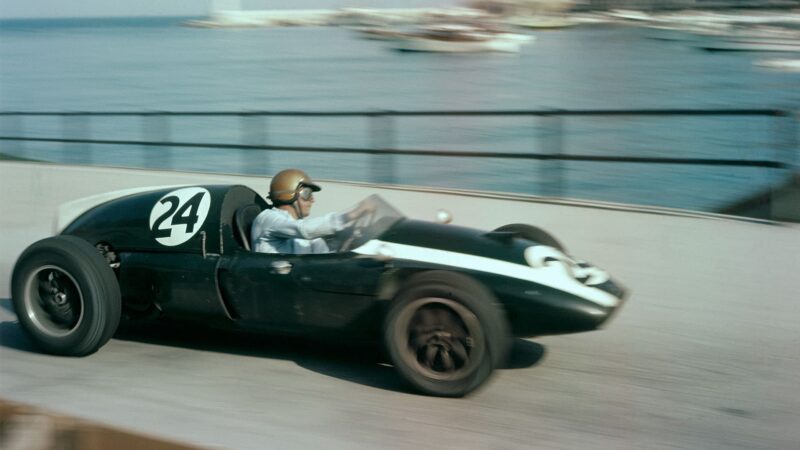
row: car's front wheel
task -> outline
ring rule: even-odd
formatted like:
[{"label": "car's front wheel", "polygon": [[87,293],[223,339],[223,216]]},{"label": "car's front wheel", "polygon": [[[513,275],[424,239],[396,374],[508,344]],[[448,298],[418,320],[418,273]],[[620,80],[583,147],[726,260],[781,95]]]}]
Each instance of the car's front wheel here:
[{"label": "car's front wheel", "polygon": [[97,249],[82,239],[71,236],[55,236],[34,243],[24,251],[15,265],[12,277],[12,298],[21,326],[29,337],[46,352],[63,355],[80,356],[93,353],[110,339],[119,324],[121,307],[120,290],[114,273]]},{"label": "car's front wheel", "polygon": [[508,328],[503,312],[489,291],[476,281],[463,275],[440,271],[430,271],[413,276],[395,298],[386,317],[384,329],[384,341],[390,357],[396,369],[409,383],[419,390],[430,395],[456,397],[465,395],[482,385],[490,376],[494,368],[502,364],[510,347]]},{"label": "car's front wheel", "polygon": [[496,229],[493,231],[500,232],[507,232],[514,233],[525,239],[531,240],[540,244],[552,247],[559,250],[566,252],[564,245],[552,235],[540,228],[531,225],[523,224],[507,224]]}]

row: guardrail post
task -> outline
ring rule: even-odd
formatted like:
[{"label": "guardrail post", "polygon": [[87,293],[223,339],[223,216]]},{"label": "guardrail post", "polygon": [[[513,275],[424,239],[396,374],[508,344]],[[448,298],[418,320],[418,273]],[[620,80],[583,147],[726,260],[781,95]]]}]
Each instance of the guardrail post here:
[{"label": "guardrail post", "polygon": [[770,215],[772,219],[789,221],[800,222],[800,157],[799,153],[800,149],[798,131],[800,123],[800,111],[788,111],[773,118],[777,121],[775,146],[778,160],[785,164],[787,176],[773,185],[770,197]]},{"label": "guardrail post", "polygon": [[787,124],[787,140],[786,138],[788,156],[787,161],[793,172],[796,173],[800,170],[800,155],[797,153],[800,152],[800,135],[798,134],[800,129],[800,111],[789,112],[785,120]]},{"label": "guardrail post", "polygon": [[[23,117],[19,115],[8,114],[2,116],[2,133],[4,136],[15,137],[24,137],[24,128]],[[25,142],[21,140],[16,141],[5,141],[2,145],[4,150],[0,149],[3,153],[6,150],[10,151],[23,158],[27,157]]]},{"label": "guardrail post", "polygon": [[[240,117],[241,143],[244,145],[250,145],[255,146],[268,145],[268,125],[266,116],[250,113],[243,113]],[[263,175],[269,173],[270,159],[270,150],[247,150],[242,153],[241,169],[242,173],[253,173]]]},{"label": "guardrail post", "polygon": [[[85,140],[89,140],[89,115],[75,114],[67,114],[62,116],[62,136],[64,139]],[[64,162],[76,161],[80,163],[93,164],[93,149],[90,144],[82,143],[64,143],[63,146],[64,153],[63,158]]]},{"label": "guardrail post", "polygon": [[171,125],[168,115],[161,113],[147,113],[142,115],[142,132],[144,141],[161,143],[164,145],[152,146],[144,146],[143,149],[145,153],[145,168],[168,169],[173,168],[172,148],[168,146],[171,141]]},{"label": "guardrail post", "polygon": [[[370,122],[369,130],[371,147],[377,150],[391,150],[395,147],[394,124],[394,118],[388,113],[377,113],[369,116]],[[372,181],[376,183],[396,184],[395,165],[395,159],[393,154],[384,153],[380,154],[373,154],[370,159],[370,171]]]},{"label": "guardrail post", "polygon": [[540,187],[543,194],[555,197],[564,196],[563,163],[557,158],[563,154],[563,117],[555,115],[546,115],[541,117],[541,124],[543,128],[540,134],[542,152],[553,156],[553,159],[540,161]]}]

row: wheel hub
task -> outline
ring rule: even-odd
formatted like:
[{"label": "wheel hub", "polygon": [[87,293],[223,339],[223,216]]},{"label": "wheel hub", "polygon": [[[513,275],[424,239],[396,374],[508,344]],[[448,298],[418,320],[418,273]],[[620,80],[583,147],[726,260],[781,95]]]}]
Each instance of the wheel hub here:
[{"label": "wheel hub", "polygon": [[60,306],[66,304],[67,300],[67,296],[66,294],[62,292],[57,292],[54,297],[55,301],[56,304]]},{"label": "wheel hub", "polygon": [[472,341],[467,328],[458,314],[447,306],[439,304],[421,306],[413,315],[409,328],[409,349],[414,355],[417,362],[421,367],[438,375],[445,376],[454,375],[469,365],[472,352]]},{"label": "wheel hub", "polygon": [[55,266],[44,266],[33,272],[29,278],[25,301],[28,316],[37,328],[50,335],[57,336],[63,336],[68,334],[78,326],[83,317],[83,300],[76,281],[64,270]]}]

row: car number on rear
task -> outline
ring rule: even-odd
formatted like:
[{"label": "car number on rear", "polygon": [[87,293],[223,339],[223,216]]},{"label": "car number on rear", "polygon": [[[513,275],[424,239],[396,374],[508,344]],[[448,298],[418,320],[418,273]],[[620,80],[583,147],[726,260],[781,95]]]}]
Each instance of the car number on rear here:
[{"label": "car number on rear", "polygon": [[156,241],[165,246],[175,246],[185,243],[201,229],[206,219],[210,208],[211,198],[209,191],[200,187],[189,187],[172,191],[165,195],[152,207],[149,220],[149,224],[152,235]]}]

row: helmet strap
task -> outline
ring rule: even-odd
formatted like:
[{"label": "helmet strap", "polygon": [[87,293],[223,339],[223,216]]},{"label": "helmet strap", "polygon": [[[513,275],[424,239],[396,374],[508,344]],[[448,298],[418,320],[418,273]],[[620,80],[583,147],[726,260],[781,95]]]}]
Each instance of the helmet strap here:
[{"label": "helmet strap", "polygon": [[298,219],[303,219],[304,217],[299,206],[297,201],[296,200],[291,204],[295,212]]}]

